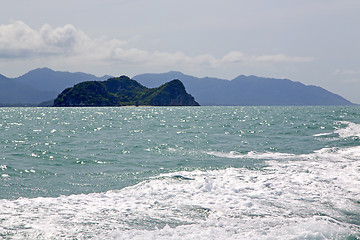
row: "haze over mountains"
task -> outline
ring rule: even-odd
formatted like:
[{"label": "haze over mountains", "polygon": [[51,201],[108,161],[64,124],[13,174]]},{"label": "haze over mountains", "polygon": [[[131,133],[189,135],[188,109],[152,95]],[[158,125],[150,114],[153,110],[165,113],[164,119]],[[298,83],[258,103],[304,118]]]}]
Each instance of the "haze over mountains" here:
[{"label": "haze over mountains", "polygon": [[71,87],[75,84],[80,82],[92,80],[95,81],[102,80],[106,80],[112,76],[106,75],[102,77],[96,77],[95,75],[79,72],[74,73],[68,72],[55,71],[48,68],[40,68],[31,71],[15,79],[17,81],[21,83],[30,85],[38,90],[55,92],[58,94],[67,87]]},{"label": "haze over mountains", "polygon": [[143,74],[135,76],[133,79],[148,87],[153,87],[158,86],[171,79],[180,79],[183,83],[189,93],[198,101],[200,105],[213,105],[234,106],[238,105],[251,106],[284,106],[288,105],[292,106],[323,105],[353,105],[351,102],[340,96],[330,92],[320,87],[314,86],[307,86],[299,82],[294,82],[287,79],[277,79],[252,76],[247,76],[241,75],[230,81],[223,79],[206,77],[204,78],[199,78],[187,75],[180,72],[171,71],[167,73],[153,74]]},{"label": "haze over mountains", "polygon": [[93,81],[106,80],[112,76],[95,77],[97,76],[79,72],[75,73],[56,71],[46,68],[38,68],[16,78],[8,78],[0,74],[0,105],[21,105],[28,104],[33,105],[56,98],[65,88],[74,86],[76,84],[85,81]]},{"label": "haze over mountains", "polygon": [[[241,75],[230,81],[225,79],[213,78],[208,77],[200,78],[184,74],[180,72],[171,71],[167,73],[151,74],[141,74],[132,78],[148,88],[154,88],[172,80],[177,79],[181,80],[185,87],[187,92],[191,94],[200,105],[251,105],[255,106],[260,105],[293,105],[297,106],[306,105],[353,105],[353,103],[338,95],[316,86],[307,86],[301,83],[285,79],[276,79]],[[56,71],[46,68],[40,68],[31,71],[17,78],[8,78],[0,74],[0,106],[13,105],[36,105],[42,102],[51,100],[55,98],[66,88],[71,87],[78,83],[86,81],[104,81],[112,76],[106,76],[98,77],[93,75],[79,72],[75,73]]]}]

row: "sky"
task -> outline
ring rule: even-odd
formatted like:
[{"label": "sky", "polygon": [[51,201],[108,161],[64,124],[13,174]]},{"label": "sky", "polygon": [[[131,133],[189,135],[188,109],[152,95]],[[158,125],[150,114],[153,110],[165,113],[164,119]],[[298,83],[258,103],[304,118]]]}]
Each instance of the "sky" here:
[{"label": "sky", "polygon": [[253,75],[264,77],[290,79],[308,85],[316,85],[338,94],[355,103],[360,103],[360,0],[165,0],[63,0],[59,1],[47,0],[0,0],[0,74],[10,77],[17,77],[35,68],[46,67],[59,71],[84,72],[100,76],[108,74],[114,76],[126,75],[132,77],[138,74],[177,71],[198,77],[216,77],[230,80],[240,75]]}]

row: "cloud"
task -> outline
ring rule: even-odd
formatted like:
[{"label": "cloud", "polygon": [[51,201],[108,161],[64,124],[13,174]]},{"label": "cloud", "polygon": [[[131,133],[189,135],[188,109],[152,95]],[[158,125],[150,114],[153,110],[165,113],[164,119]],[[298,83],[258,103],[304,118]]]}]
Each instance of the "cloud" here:
[{"label": "cloud", "polygon": [[341,79],[338,79],[342,82],[347,84],[360,83],[360,70],[342,69],[336,69],[333,73],[333,75],[338,75],[336,76]]},{"label": "cloud", "polygon": [[89,40],[86,34],[78,30],[73,25],[67,25],[53,29],[50,25],[45,25],[38,31],[34,30],[26,24],[20,21],[17,21],[8,25],[0,25],[0,58],[20,58],[47,55],[62,55],[74,51],[76,46],[80,44],[85,40]]},{"label": "cloud", "polygon": [[92,63],[106,62],[119,63],[129,65],[158,66],[163,66],[176,67],[180,66],[217,68],[227,64],[242,63],[277,63],[308,62],[313,60],[313,58],[303,57],[290,57],[283,54],[254,56],[255,55],[247,55],[238,51],[232,51],[221,58],[217,58],[210,54],[206,54],[195,56],[189,56],[181,52],[170,52],[156,51],[152,52],[128,46],[128,42],[117,39],[110,39],[106,37],[101,37],[93,38],[89,36],[84,32],[69,24],[60,27],[54,28],[48,24],[43,25],[39,30],[35,30],[23,22],[17,21],[7,25],[0,25],[0,59],[5,59],[12,58],[16,59],[41,58],[57,58],[71,62],[94,62]]},{"label": "cloud", "polygon": [[341,79],[341,82],[346,83],[350,83],[351,84],[356,83],[360,83],[360,78],[347,78],[345,79]]},{"label": "cloud", "polygon": [[356,70],[344,69],[337,69],[332,73],[335,75],[360,75],[360,70]]},{"label": "cloud", "polygon": [[43,42],[43,44],[49,47],[56,49],[62,49],[66,51],[68,49],[72,49],[76,44],[82,37],[85,37],[85,34],[79,31],[73,26],[68,24],[63,27],[59,27],[55,29],[53,29],[50,25],[46,24],[40,29],[39,33],[40,37]]},{"label": "cloud", "polygon": [[42,44],[40,43],[41,39],[38,33],[27,25],[21,22],[14,22],[13,24],[7,25],[0,25],[0,55],[2,58],[13,57],[19,57],[28,56],[34,53],[39,49],[40,49]]},{"label": "cloud", "polygon": [[287,63],[296,62],[309,62],[314,60],[314,58],[310,57],[292,57],[284,55],[285,54],[265,55],[256,56],[250,55],[245,55],[244,53],[236,51],[234,51],[229,53],[222,58],[222,61],[226,63],[250,62],[267,62],[274,63],[289,62]]},{"label": "cloud", "polygon": [[0,25],[0,58],[20,58],[46,56],[52,55],[71,56],[82,55],[84,54],[89,55],[89,53],[94,51],[98,53],[101,51],[108,51],[114,48],[124,45],[124,41],[114,40],[110,40],[103,38],[92,39],[82,31],[69,24],[62,27],[54,28],[47,24],[43,25],[39,30],[35,30],[26,24],[20,21],[16,21],[8,25]]}]

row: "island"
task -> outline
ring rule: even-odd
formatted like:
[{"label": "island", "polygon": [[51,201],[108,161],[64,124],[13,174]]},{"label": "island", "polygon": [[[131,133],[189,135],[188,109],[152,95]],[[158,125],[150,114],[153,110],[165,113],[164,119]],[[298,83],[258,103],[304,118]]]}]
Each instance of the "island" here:
[{"label": "island", "polygon": [[122,76],[111,78],[105,81],[87,81],[79,83],[61,92],[54,100],[53,106],[58,107],[101,106],[199,106],[198,102],[195,101],[194,97],[187,93],[183,84],[181,81],[176,79],[166,83],[157,88],[148,88],[133,80],[126,76]]}]

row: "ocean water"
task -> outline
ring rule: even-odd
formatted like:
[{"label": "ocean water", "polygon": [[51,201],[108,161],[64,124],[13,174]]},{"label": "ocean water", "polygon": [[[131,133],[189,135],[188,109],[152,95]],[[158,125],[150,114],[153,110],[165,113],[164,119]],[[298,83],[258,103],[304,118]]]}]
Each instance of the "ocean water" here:
[{"label": "ocean water", "polygon": [[0,108],[0,239],[270,239],[360,239],[360,107],[113,107],[96,108]]}]

